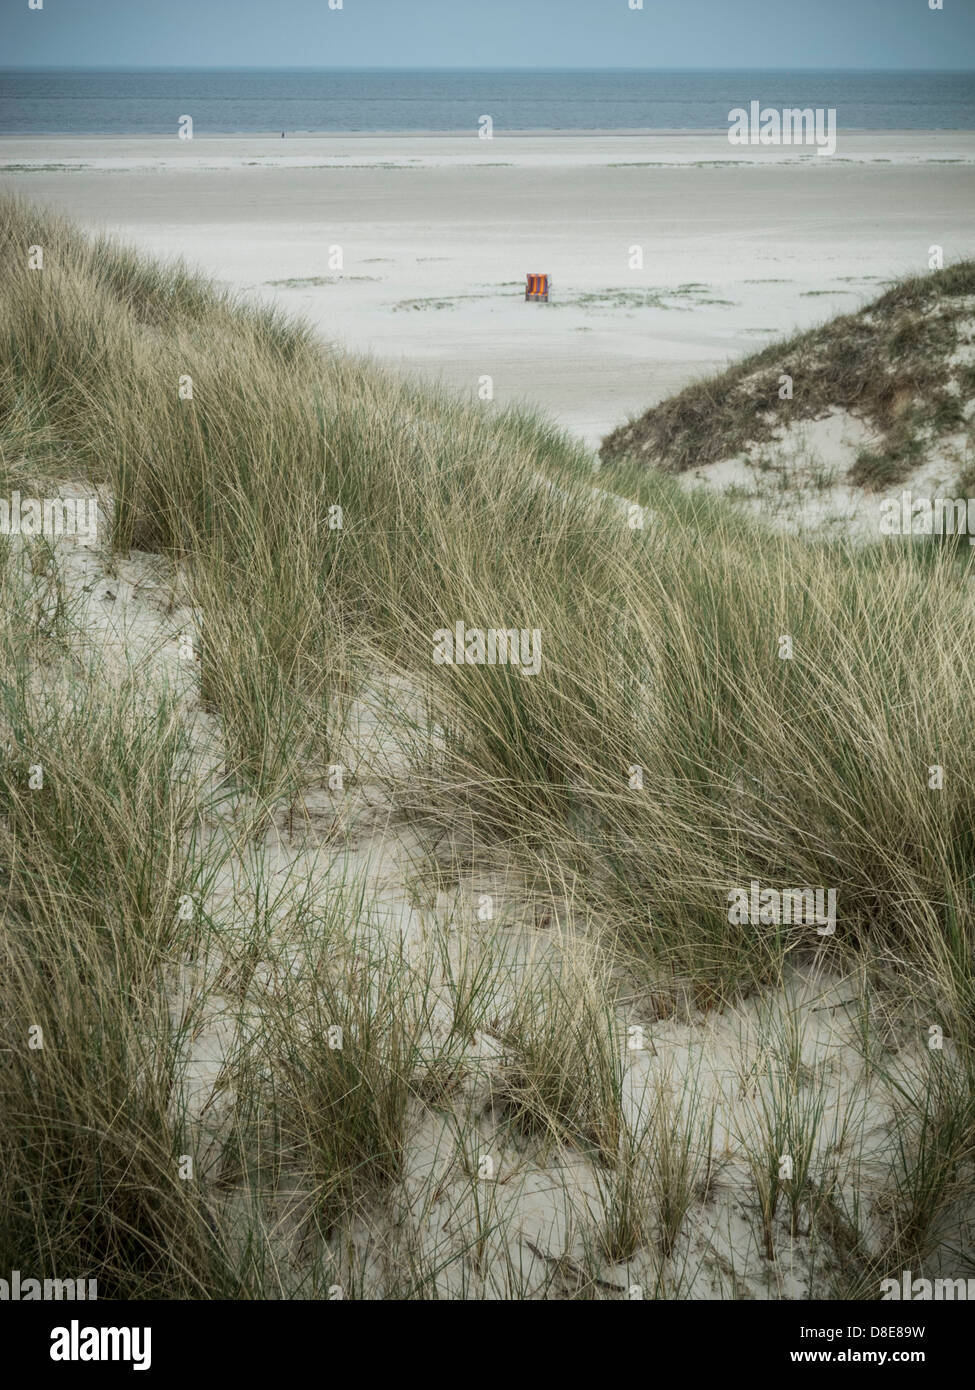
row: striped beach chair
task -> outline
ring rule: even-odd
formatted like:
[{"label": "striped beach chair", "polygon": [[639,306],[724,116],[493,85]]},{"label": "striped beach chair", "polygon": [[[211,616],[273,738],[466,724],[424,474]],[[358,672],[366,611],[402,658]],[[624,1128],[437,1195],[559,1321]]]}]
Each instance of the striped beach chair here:
[{"label": "striped beach chair", "polygon": [[550,276],[541,274],[527,274],[526,279],[525,300],[548,302],[551,283]]}]

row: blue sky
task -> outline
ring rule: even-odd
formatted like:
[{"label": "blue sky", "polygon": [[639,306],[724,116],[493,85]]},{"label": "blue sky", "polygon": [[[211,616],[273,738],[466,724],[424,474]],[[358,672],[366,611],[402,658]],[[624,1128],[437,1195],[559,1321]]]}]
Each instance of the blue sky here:
[{"label": "blue sky", "polygon": [[643,0],[642,12],[629,9],[629,0],[343,0],[342,10],[330,10],[328,0],[43,0],[42,10],[29,10],[27,0],[0,0],[0,66],[316,66],[499,67],[722,67],[975,68],[975,0],[944,0],[943,11],[931,11],[927,0]]}]

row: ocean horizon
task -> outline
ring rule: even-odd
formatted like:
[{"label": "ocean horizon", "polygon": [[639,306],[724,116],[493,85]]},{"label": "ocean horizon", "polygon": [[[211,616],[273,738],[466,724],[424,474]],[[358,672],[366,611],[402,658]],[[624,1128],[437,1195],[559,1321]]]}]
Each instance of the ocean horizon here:
[{"label": "ocean horizon", "polygon": [[975,73],[969,71],[897,70],[873,71],[800,69],[698,70],[598,69],[263,69],[255,68],[31,69],[0,69],[0,135],[164,135],[174,133],[180,115],[191,114],[197,136],[268,133],[443,133],[475,129],[481,115],[490,114],[496,131],[556,131],[725,130],[730,109],[758,100],[764,105],[835,108],[838,127],[847,130],[975,130]]}]

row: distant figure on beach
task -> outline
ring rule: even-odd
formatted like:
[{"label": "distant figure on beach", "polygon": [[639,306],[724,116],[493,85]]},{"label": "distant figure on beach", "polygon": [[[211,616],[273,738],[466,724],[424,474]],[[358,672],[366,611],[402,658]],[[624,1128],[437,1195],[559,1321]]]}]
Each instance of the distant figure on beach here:
[{"label": "distant figure on beach", "polygon": [[282,131],[281,136],[282,139],[285,138],[285,132]]}]

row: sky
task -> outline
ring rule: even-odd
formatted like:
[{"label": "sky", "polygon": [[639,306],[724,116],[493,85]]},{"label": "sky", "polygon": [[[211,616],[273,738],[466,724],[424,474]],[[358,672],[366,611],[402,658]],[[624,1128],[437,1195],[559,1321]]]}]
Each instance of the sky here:
[{"label": "sky", "polygon": [[642,9],[630,9],[638,0],[41,0],[42,9],[29,9],[29,0],[0,0],[0,66],[154,67],[352,67],[921,68],[975,69],[975,0],[943,0],[943,10],[931,10],[929,0],[642,0]]}]

